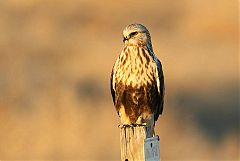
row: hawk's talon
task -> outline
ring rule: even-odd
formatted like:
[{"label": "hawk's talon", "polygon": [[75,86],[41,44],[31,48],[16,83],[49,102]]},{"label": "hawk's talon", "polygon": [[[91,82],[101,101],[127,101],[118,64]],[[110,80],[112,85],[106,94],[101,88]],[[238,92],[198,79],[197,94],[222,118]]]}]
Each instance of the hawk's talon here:
[{"label": "hawk's talon", "polygon": [[140,127],[144,126],[144,127],[148,125],[145,123],[141,123],[143,124],[135,124],[135,127]]},{"label": "hawk's talon", "polygon": [[117,126],[121,128],[132,127],[132,125],[130,124],[121,124]]},{"label": "hawk's talon", "polygon": [[138,124],[133,123],[131,124],[121,124],[117,126],[121,128],[132,127],[145,127],[148,125],[146,123]]}]

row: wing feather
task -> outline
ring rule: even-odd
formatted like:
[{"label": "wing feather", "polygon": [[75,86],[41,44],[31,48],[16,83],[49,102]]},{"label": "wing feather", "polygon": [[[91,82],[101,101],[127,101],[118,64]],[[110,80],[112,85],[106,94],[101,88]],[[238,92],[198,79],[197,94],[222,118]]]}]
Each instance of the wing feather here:
[{"label": "wing feather", "polygon": [[112,80],[114,79],[113,76],[114,78],[113,69],[112,70],[110,79],[110,83],[111,93],[114,105],[115,105],[115,91],[116,93],[115,88],[115,81]]},{"label": "wing feather", "polygon": [[155,61],[157,66],[157,72],[156,70],[157,78],[156,76],[157,87],[158,91],[157,89],[157,97],[158,97],[156,101],[157,101],[157,107],[155,111],[155,121],[157,120],[160,114],[162,114],[163,110],[164,98],[165,91],[164,78],[162,67],[162,66],[161,62],[156,58],[158,57],[155,57]]}]

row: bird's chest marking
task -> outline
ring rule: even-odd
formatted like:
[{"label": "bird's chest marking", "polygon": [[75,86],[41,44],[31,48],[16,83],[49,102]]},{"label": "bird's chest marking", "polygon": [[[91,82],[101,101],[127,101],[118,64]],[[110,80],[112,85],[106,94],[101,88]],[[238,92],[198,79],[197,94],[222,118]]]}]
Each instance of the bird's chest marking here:
[{"label": "bird's chest marking", "polygon": [[156,66],[154,61],[153,59],[148,52],[147,49],[142,48],[138,47],[130,46],[129,47],[125,47],[124,49],[118,58],[116,63],[114,67],[115,73],[115,81],[124,83],[126,85],[130,85],[134,87],[139,87],[143,85],[151,84],[153,82],[154,76],[154,71],[156,70]]}]

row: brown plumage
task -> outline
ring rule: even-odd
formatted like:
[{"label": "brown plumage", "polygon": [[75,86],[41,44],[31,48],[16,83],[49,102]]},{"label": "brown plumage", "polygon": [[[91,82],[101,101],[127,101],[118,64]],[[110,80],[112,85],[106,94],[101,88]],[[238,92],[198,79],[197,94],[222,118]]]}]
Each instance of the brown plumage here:
[{"label": "brown plumage", "polygon": [[114,104],[119,115],[121,120],[121,124],[133,125],[137,125],[137,124],[150,126],[154,127],[155,122],[162,113],[163,109],[164,97],[164,80],[161,62],[157,58],[153,52],[150,34],[146,27],[140,24],[132,24],[123,29],[124,43],[124,47],[122,51],[116,61],[112,70],[111,79],[111,91]]}]

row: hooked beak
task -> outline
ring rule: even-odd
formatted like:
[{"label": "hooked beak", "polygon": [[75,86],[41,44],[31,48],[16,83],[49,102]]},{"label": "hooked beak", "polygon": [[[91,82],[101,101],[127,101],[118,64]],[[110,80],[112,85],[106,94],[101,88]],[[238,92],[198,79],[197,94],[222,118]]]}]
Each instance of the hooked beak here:
[{"label": "hooked beak", "polygon": [[128,41],[130,37],[128,36],[123,36],[123,42],[127,41],[127,39]]}]

